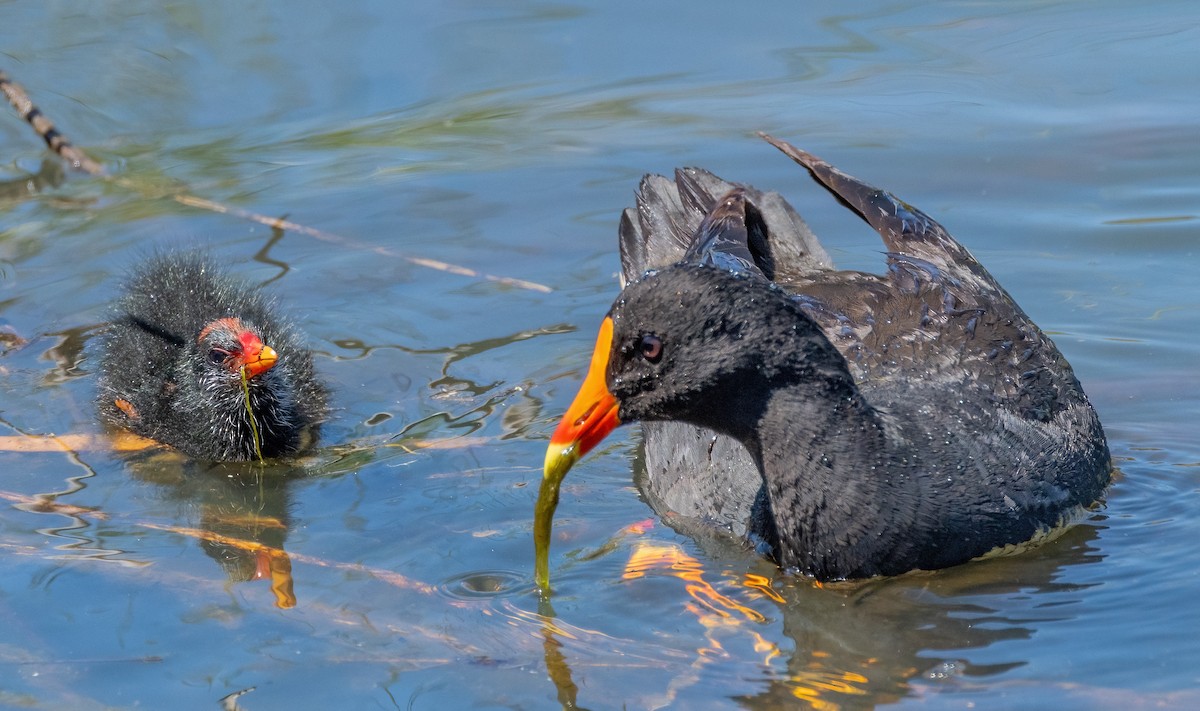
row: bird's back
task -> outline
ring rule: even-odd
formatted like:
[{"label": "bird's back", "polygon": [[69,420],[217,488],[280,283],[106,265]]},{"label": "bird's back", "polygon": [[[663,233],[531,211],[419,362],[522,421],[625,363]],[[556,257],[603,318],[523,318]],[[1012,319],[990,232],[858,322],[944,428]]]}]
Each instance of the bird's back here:
[{"label": "bird's back", "polygon": [[[874,188],[787,144],[767,138],[875,229],[887,245],[885,273],[837,271],[807,225],[780,196],[726,182],[701,169],[678,170],[674,182],[657,175],[643,178],[635,208],[624,211],[619,234],[624,281],[680,260],[740,264],[789,291],[843,355],[867,401],[905,424],[906,436],[924,439],[951,432],[929,454],[936,468],[965,464],[976,469],[961,485],[946,487],[945,498],[974,497],[998,487],[1010,492],[998,497],[1032,509],[1062,507],[1064,495],[1081,505],[1092,502],[1106,483],[1108,454],[1098,420],[1064,356],[993,278],[939,223],[884,191]],[[747,532],[771,542],[773,534],[757,468],[739,443],[693,426],[676,423],[644,423],[644,471],[639,485],[651,504],[687,533],[714,524],[739,536]],[[966,516],[959,524],[964,528],[980,524]],[[722,255],[705,254],[712,244]]]}]

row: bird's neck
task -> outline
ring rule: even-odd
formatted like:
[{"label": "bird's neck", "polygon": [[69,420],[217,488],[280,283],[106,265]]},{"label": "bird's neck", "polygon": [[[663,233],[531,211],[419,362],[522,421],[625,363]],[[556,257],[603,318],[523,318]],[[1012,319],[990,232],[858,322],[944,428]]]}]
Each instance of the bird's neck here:
[{"label": "bird's neck", "polygon": [[801,380],[772,392],[748,446],[764,478],[778,539],[780,565],[825,579],[889,574],[888,561],[903,556],[908,546],[903,532],[911,527],[919,500],[911,467],[887,418],[865,401],[843,363],[820,378]]}]

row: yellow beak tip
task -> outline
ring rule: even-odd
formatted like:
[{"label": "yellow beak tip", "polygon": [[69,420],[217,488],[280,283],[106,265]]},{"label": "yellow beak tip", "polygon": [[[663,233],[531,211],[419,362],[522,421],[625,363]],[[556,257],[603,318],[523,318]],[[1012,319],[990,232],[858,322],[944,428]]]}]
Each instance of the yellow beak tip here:
[{"label": "yellow beak tip", "polygon": [[566,445],[551,443],[547,450],[544,463],[544,478],[560,481],[579,459],[578,444],[573,442]]}]

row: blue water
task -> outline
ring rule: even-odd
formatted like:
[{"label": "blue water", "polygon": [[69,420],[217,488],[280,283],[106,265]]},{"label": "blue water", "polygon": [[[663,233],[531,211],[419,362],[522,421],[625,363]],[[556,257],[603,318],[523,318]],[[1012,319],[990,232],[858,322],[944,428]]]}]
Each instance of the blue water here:
[{"label": "blue water", "polygon": [[[791,3],[357,3],[0,3],[0,63],[71,139],[109,167],[109,179],[76,174],[31,196],[0,198],[0,709],[220,708],[223,696],[247,711],[287,708],[949,708],[1192,708],[1200,705],[1200,444],[1200,321],[1195,273],[1200,245],[1200,11],[1191,2],[1155,2]],[[880,269],[878,238],[756,137],[759,129],[784,138],[932,213],[982,261],[1067,355],[1104,421],[1119,474],[1102,507],[1058,539],[1017,555],[887,580],[819,588],[736,551],[704,546],[672,531],[636,494],[636,428],[625,428],[575,469],[565,483],[552,547],[553,611],[540,606],[532,588],[532,512],[547,437],[582,379],[598,322],[617,292],[616,223],[642,175],[690,164],[785,194],[810,222],[840,267]],[[279,466],[211,468],[160,452],[116,453],[94,420],[88,346],[127,267],[155,249],[201,245],[238,275],[275,293],[308,334],[337,409],[314,455]],[[47,155],[29,128],[10,111],[0,118],[0,181],[23,181]],[[246,218],[196,207],[194,197],[307,227],[281,236]],[[467,277],[420,262],[431,259],[474,271]]]}]

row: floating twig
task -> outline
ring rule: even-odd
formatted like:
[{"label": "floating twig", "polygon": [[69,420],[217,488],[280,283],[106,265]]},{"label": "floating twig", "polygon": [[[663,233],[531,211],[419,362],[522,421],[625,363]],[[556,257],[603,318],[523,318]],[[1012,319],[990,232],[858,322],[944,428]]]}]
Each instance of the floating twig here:
[{"label": "floating twig", "polygon": [[11,80],[5,71],[0,70],[0,89],[23,120],[29,123],[51,149],[78,170],[97,176],[107,175],[105,169],[72,144],[66,137],[57,130],[53,122],[34,105],[22,87]]},{"label": "floating twig", "polygon": [[[277,229],[300,233],[318,239],[357,249],[369,249],[375,253],[403,260],[413,265],[467,277],[482,279],[509,286],[542,293],[552,292],[551,287],[528,280],[494,275],[440,260],[407,255],[382,247],[371,245],[285,219],[274,218],[251,211],[225,205],[219,202],[185,193],[174,194],[172,199],[181,204],[258,223]],[[32,102],[23,88],[14,82],[4,71],[0,69],[0,89],[19,115],[30,124],[52,150],[76,169],[133,191],[144,192],[141,187],[126,179],[109,175],[103,166],[73,144],[56,128],[54,123]]]},{"label": "floating twig", "polygon": [[111,435],[88,434],[44,435],[21,434],[0,436],[0,451],[25,452],[63,452],[71,454],[76,452],[98,450],[124,452],[140,451],[151,447],[160,446],[157,442],[125,432],[118,432]]}]

